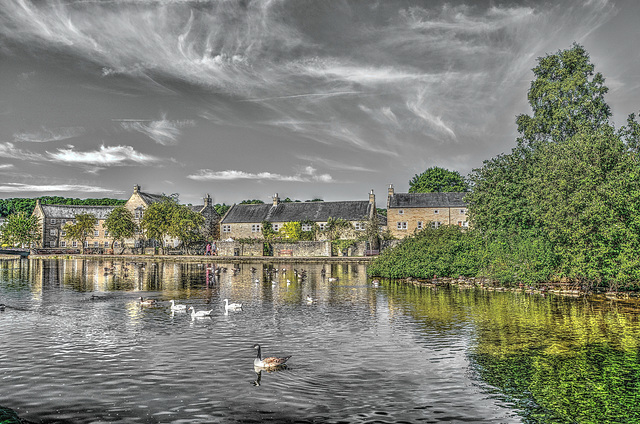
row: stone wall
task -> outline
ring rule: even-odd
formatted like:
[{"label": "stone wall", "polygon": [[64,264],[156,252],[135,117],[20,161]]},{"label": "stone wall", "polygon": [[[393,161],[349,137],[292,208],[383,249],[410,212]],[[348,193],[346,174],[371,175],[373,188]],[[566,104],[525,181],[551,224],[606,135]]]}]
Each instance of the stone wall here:
[{"label": "stone wall", "polygon": [[[449,207],[435,208],[417,208],[389,208],[387,212],[387,227],[393,236],[399,238],[403,238],[425,228],[433,222],[438,222],[442,225],[454,225],[467,226],[467,207],[447,208]],[[406,223],[406,228],[398,228],[398,222]],[[419,223],[422,223],[422,228],[419,227]]]},{"label": "stone wall", "polygon": [[236,241],[217,241],[216,245],[219,256],[263,256],[263,250],[264,246],[262,242],[250,243],[243,243]]},{"label": "stone wall", "polygon": [[327,241],[300,241],[302,242],[288,243],[279,242],[271,244],[273,251],[273,256],[276,257],[283,256],[306,257],[326,257],[331,256],[331,243]]}]

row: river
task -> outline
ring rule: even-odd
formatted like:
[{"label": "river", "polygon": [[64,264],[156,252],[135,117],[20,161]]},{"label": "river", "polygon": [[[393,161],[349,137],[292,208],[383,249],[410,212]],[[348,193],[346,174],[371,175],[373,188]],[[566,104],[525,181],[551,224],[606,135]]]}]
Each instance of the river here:
[{"label": "river", "polygon": [[[639,310],[635,304],[508,292],[502,293],[453,287],[425,288],[384,281],[377,285],[366,275],[366,265],[278,263],[269,264],[191,263],[65,259],[53,260],[0,260],[0,302],[7,306],[0,314],[0,413],[7,407],[25,421],[39,423],[210,423],[261,422],[396,423],[400,422],[451,423],[630,423],[640,421],[640,333]],[[286,368],[269,372],[253,368],[256,342],[262,346],[263,356],[291,355]],[[171,311],[169,300],[201,310],[212,310],[210,317],[193,319],[189,313]],[[244,304],[240,311],[225,311],[224,298]],[[140,297],[157,300],[154,306],[140,306]]]}]

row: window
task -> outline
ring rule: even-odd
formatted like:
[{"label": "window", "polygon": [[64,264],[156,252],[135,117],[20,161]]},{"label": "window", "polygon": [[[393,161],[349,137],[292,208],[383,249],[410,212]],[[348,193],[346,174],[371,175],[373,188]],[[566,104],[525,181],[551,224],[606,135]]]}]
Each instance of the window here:
[{"label": "window", "polygon": [[137,208],[136,210],[135,208],[134,215],[135,219],[142,219],[143,217],[143,212],[142,208]]},{"label": "window", "polygon": [[66,247],[66,241],[61,241],[60,246],[62,247]]},{"label": "window", "polygon": [[73,241],[72,243],[72,247],[75,248],[77,248],[77,241]]},{"label": "window", "polygon": [[254,233],[260,232],[260,224],[252,224],[251,231]]},{"label": "window", "polygon": [[398,214],[403,215],[404,214],[404,210],[398,210]]},{"label": "window", "polygon": [[107,237],[108,237],[108,232],[106,229],[104,232],[104,236]]},{"label": "window", "polygon": [[435,229],[439,228],[442,225],[441,222],[435,221],[433,222],[431,222],[431,227]]},{"label": "window", "polygon": [[99,230],[95,230],[94,233],[94,237],[98,237],[99,235]]},{"label": "window", "polygon": [[50,235],[55,236],[56,234],[56,229],[50,229]]},{"label": "window", "polygon": [[119,244],[116,240],[114,243],[114,247],[118,247],[119,245]]},{"label": "window", "polygon": [[66,231],[65,230],[61,230],[61,236],[66,236]]},{"label": "window", "polygon": [[358,222],[354,224],[356,230],[360,231],[365,230],[365,223],[359,222]]},{"label": "window", "polygon": [[422,221],[418,221],[417,224],[417,229],[421,230],[422,228],[423,230],[423,223]]},{"label": "window", "polygon": [[226,233],[232,232],[231,231],[231,226],[229,225],[223,225],[222,227],[222,231]]},{"label": "window", "polygon": [[50,222],[50,224],[56,224],[56,219],[51,219]]},{"label": "window", "polygon": [[89,245],[89,242],[87,241],[84,242],[84,246],[86,249]]},{"label": "window", "polygon": [[280,227],[280,224],[272,224],[272,227],[273,231],[277,231],[275,232],[279,231]]},{"label": "window", "polygon": [[99,242],[95,241],[97,242],[94,242],[94,247],[99,247]]},{"label": "window", "polygon": [[407,222],[397,222],[397,229],[402,230],[406,230],[407,228]]},{"label": "window", "polygon": [[434,214],[439,214],[439,210],[434,210]]},{"label": "window", "polygon": [[107,248],[109,247],[109,242],[107,241],[104,242],[104,247]]},{"label": "window", "polygon": [[56,247],[56,242],[54,241],[50,241],[50,247]]},{"label": "window", "polygon": [[319,224],[318,225],[320,230],[323,231],[324,231],[326,227],[326,223],[321,223]]},{"label": "window", "polygon": [[303,231],[312,231],[313,225],[311,224],[302,224],[301,229]]},{"label": "window", "polygon": [[463,226],[463,221],[458,221],[458,226],[461,227]]},{"label": "window", "polygon": [[467,213],[466,212],[466,210],[464,209],[460,209],[460,213],[463,214]]}]

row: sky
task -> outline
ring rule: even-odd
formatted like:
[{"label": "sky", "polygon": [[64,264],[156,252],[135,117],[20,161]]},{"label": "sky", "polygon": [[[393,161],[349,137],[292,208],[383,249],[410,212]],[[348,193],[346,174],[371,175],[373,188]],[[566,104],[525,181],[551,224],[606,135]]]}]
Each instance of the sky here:
[{"label": "sky", "polygon": [[496,155],[511,152],[517,136],[515,115],[532,112],[526,99],[537,58],[571,47],[574,42],[583,45],[610,90],[605,98],[612,108],[614,124],[623,125],[628,114],[640,111],[640,2],[633,0],[496,1],[326,0],[77,0],[54,1],[0,0],[0,198],[49,196],[128,198],[136,184],[149,193],[179,194],[180,202],[198,204],[207,193],[218,203],[231,204],[249,198],[269,202],[274,193],[293,199],[366,200],[373,189],[379,206],[384,207],[388,184],[405,193],[413,176],[435,166],[457,171],[464,176]]}]

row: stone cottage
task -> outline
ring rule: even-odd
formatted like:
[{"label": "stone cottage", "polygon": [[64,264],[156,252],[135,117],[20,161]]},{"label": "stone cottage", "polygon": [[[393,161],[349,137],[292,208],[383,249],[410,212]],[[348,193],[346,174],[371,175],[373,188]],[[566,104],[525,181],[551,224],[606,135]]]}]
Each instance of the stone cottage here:
[{"label": "stone cottage", "polygon": [[393,185],[390,185],[388,190],[387,207],[387,226],[392,235],[397,238],[403,238],[423,229],[428,225],[437,228],[442,225],[456,225],[468,229],[467,204],[464,200],[465,192],[459,192],[441,193],[437,192],[427,193],[395,193]]}]

